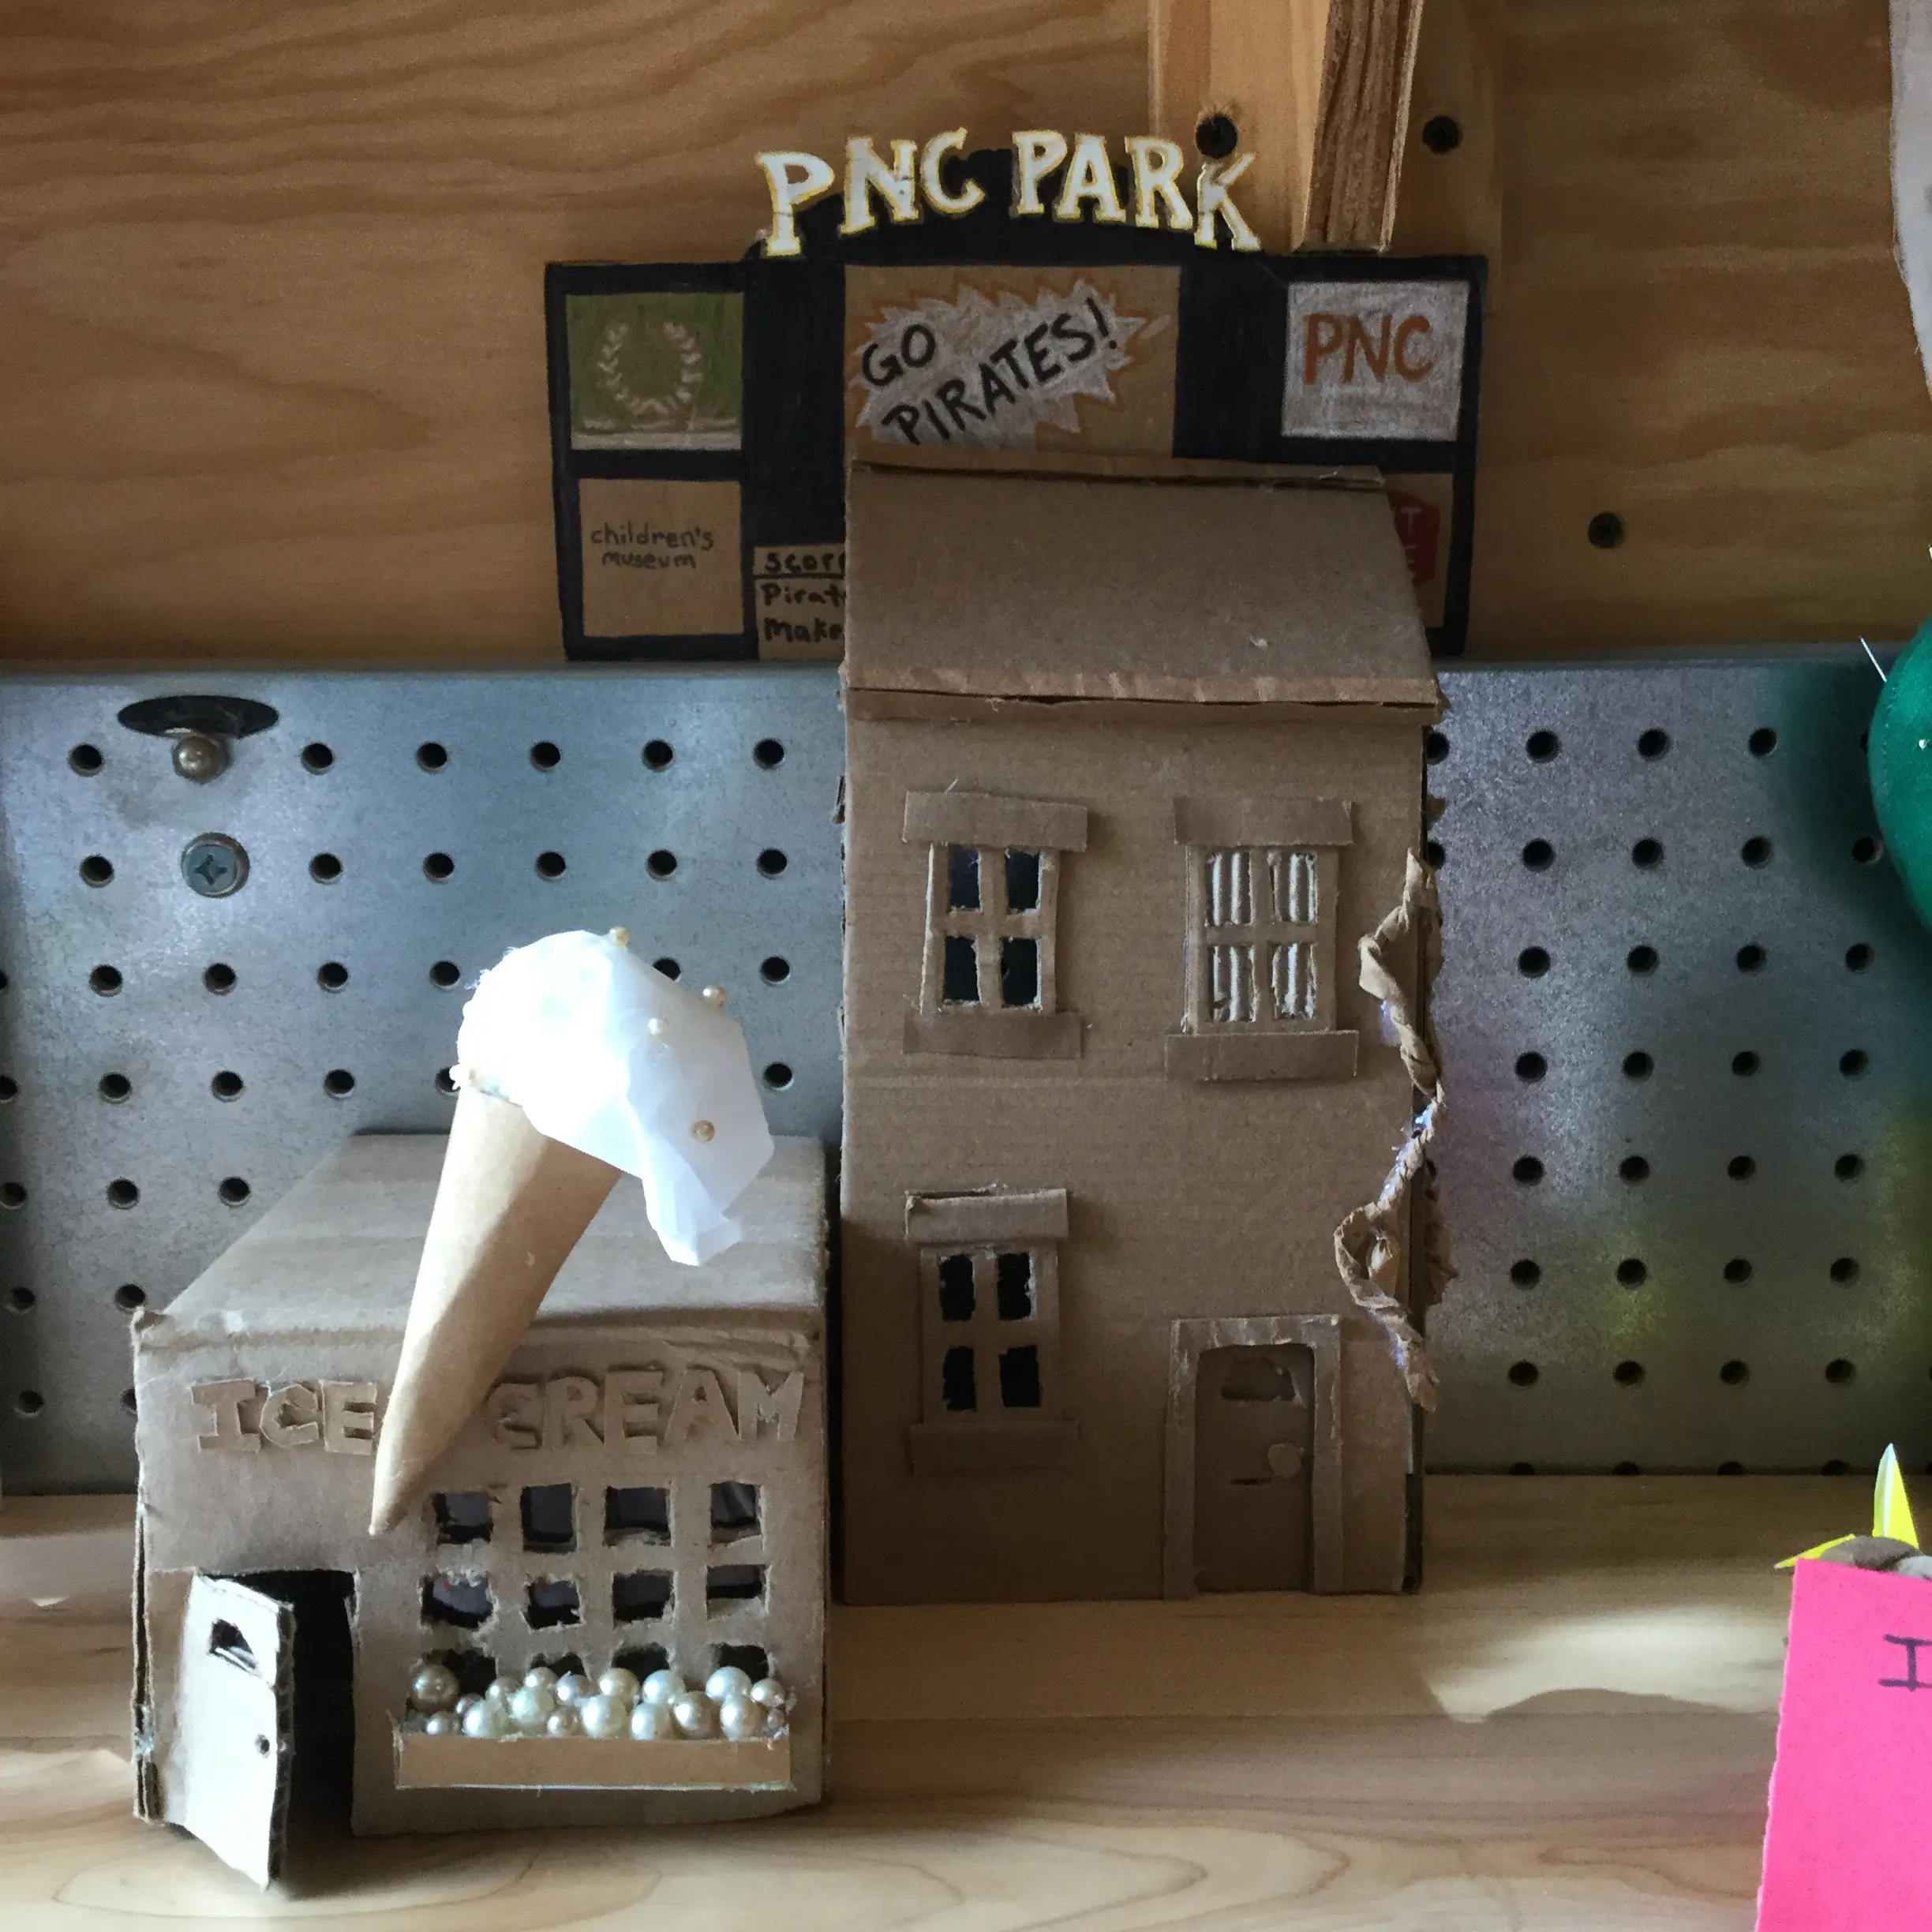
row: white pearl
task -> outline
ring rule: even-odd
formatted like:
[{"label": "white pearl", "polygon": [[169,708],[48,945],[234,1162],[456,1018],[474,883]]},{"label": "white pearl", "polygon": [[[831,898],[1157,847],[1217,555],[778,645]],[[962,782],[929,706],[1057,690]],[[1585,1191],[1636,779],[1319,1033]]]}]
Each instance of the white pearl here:
[{"label": "white pearl", "polygon": [[726,990],[722,986],[710,983],[701,990],[699,998],[709,1006],[716,1010],[723,1009],[727,1005],[728,995]]},{"label": "white pearl", "polygon": [[524,1685],[514,1692],[506,1705],[509,1717],[518,1729],[528,1734],[541,1731],[557,1706],[554,1694],[545,1687]]},{"label": "white pearl", "polygon": [[718,1714],[719,1724],[724,1736],[728,1739],[741,1741],[760,1737],[765,1733],[767,1714],[765,1709],[747,1697],[731,1696],[721,1702]]},{"label": "white pearl", "polygon": [[560,1705],[568,1705],[579,1703],[584,1698],[595,1694],[596,1687],[588,1677],[580,1672],[571,1672],[559,1679],[555,1687],[555,1694]]},{"label": "white pearl", "polygon": [[646,1679],[642,1687],[642,1697],[648,1702],[668,1705],[685,1693],[687,1687],[680,1674],[675,1670],[664,1669],[650,1673]]},{"label": "white pearl", "polygon": [[647,1702],[639,1703],[632,1711],[630,1720],[630,1735],[634,1740],[642,1741],[666,1740],[676,1738],[680,1733],[670,1706],[665,1702]]},{"label": "white pearl", "polygon": [[601,1694],[585,1700],[578,1708],[578,1715],[585,1735],[600,1739],[615,1738],[622,1735],[628,1722],[628,1707],[619,1700]]},{"label": "white pearl", "polygon": [[602,1673],[597,1679],[597,1689],[604,1697],[627,1704],[635,1700],[638,1689],[638,1681],[634,1673],[620,1667],[613,1667]]},{"label": "white pearl", "polygon": [[646,1031],[649,1036],[653,1039],[661,1039],[666,1036],[669,1031],[668,1022],[662,1016],[653,1016],[646,1021]]},{"label": "white pearl", "polygon": [[430,1663],[421,1666],[410,1680],[410,1702],[417,1710],[427,1713],[445,1710],[455,1705],[461,1688],[454,1672],[443,1664]]},{"label": "white pearl", "polygon": [[524,1687],[532,1688],[543,1688],[554,1691],[560,1680],[557,1673],[547,1667],[537,1666],[527,1672],[523,1679]]},{"label": "white pearl", "polygon": [[713,1671],[704,1683],[705,1694],[714,1702],[721,1704],[728,1698],[747,1696],[751,1688],[751,1679],[743,1669],[736,1666],[721,1666]]},{"label": "white pearl", "polygon": [[752,1686],[748,1694],[754,1702],[771,1710],[783,1711],[789,1707],[789,1694],[781,1682],[774,1677],[766,1677]]},{"label": "white pearl", "polygon": [[445,1710],[434,1713],[427,1720],[424,1728],[428,1735],[441,1736],[459,1734],[462,1728],[461,1722],[453,1712]]},{"label": "white pearl", "polygon": [[628,930],[620,926],[611,929],[608,936],[612,944],[620,948],[627,949],[631,942],[631,934]]},{"label": "white pearl", "polygon": [[503,1705],[486,1699],[474,1706],[462,1720],[464,1735],[473,1739],[500,1739],[510,1735],[509,1720]]},{"label": "white pearl", "polygon": [[466,1715],[469,1710],[481,1703],[485,1699],[475,1694],[466,1694],[458,1698],[453,1708],[455,1714],[459,1720]]},{"label": "white pearl", "polygon": [[676,1699],[670,1708],[680,1734],[687,1738],[705,1738],[713,1734],[717,1712],[711,1700],[701,1694],[689,1693]]},{"label": "white pearl", "polygon": [[552,1737],[576,1736],[581,1735],[581,1725],[576,1709],[570,1706],[565,1705],[555,1709],[547,1719],[545,1728],[547,1735]]},{"label": "white pearl", "polygon": [[485,1692],[485,1701],[499,1706],[507,1706],[509,1698],[520,1686],[517,1679],[500,1676],[491,1682]]}]

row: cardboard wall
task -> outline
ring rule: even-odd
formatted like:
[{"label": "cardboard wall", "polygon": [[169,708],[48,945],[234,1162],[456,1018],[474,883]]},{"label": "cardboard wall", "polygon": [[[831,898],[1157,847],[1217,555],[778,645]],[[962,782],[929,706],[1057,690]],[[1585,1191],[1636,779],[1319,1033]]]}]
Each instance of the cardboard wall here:
[{"label": "cardboard wall", "polygon": [[[6,168],[0,183],[0,657],[79,664],[118,657],[558,661],[543,374],[540,271],[546,260],[720,258],[739,253],[764,217],[753,151],[968,126],[977,140],[1039,125],[1129,134],[1145,125],[1145,0],[1085,0],[1024,10],[958,0],[940,13],[900,0],[766,0],[697,13],[651,0],[526,8],[502,0],[421,14],[355,0],[320,15],[248,1],[219,10],[17,11],[0,30]],[[1472,632],[1477,652],[1899,635],[1931,605],[1932,418],[1891,250],[1885,0],[1696,0],[1635,15],[1623,0],[1430,0],[1397,244],[1477,246],[1495,260]],[[1462,137],[1446,155],[1422,147],[1420,129],[1448,111]],[[1620,548],[1593,549],[1585,532],[1603,511],[1625,520]]]}]

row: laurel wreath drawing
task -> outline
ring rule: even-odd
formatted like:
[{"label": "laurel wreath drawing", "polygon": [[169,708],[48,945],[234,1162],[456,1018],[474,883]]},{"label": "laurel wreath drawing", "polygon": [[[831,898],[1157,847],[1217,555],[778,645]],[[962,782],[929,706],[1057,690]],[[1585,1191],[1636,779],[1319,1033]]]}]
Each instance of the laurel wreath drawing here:
[{"label": "laurel wreath drawing", "polygon": [[625,319],[613,318],[602,332],[594,362],[600,387],[612,404],[635,428],[661,428],[689,418],[705,377],[705,355],[695,333],[685,324],[667,321],[656,326],[676,355],[678,374],[674,385],[667,393],[643,395],[631,388],[624,374],[623,360],[631,337],[631,324]]}]

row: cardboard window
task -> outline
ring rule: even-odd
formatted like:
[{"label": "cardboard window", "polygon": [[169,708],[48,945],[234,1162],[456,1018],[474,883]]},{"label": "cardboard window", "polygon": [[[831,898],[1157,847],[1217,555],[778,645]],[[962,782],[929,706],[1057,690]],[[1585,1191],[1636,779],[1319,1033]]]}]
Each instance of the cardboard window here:
[{"label": "cardboard window", "polygon": [[424,1623],[466,1630],[479,1629],[490,1620],[494,1607],[487,1584],[479,1578],[436,1575],[424,1579],[421,1602]]},{"label": "cardboard window", "polygon": [[664,1617],[671,1609],[674,1593],[673,1574],[660,1571],[645,1571],[619,1574],[612,1579],[612,1616],[618,1623],[654,1620]]},{"label": "cardboard window", "polygon": [[664,1487],[608,1488],[605,1492],[605,1539],[608,1544],[631,1540],[663,1544],[670,1541],[669,1491]]},{"label": "cardboard window", "polygon": [[489,1541],[494,1527],[489,1496],[481,1492],[438,1492],[432,1499],[438,1544],[459,1544]]},{"label": "cardboard window", "polygon": [[753,1644],[724,1643],[716,1646],[712,1652],[713,1669],[732,1665],[744,1671],[754,1683],[775,1674],[766,1649]]},{"label": "cardboard window", "polygon": [[762,1564],[739,1563],[710,1566],[706,1575],[706,1598],[708,1612],[762,1601],[766,1588],[766,1569]]},{"label": "cardboard window", "polygon": [[941,1364],[942,1400],[945,1410],[952,1413],[970,1413],[978,1409],[975,1351],[969,1346],[956,1346],[945,1349]]},{"label": "cardboard window", "polygon": [[759,1496],[756,1485],[739,1481],[722,1481],[710,1485],[710,1529],[713,1544],[727,1543],[758,1535],[760,1530]]},{"label": "cardboard window", "polygon": [[526,1486],[521,1492],[520,1506],[524,1549],[527,1550],[567,1552],[575,1548],[575,1495],[571,1485],[564,1483]]},{"label": "cardboard window", "polygon": [[622,1647],[612,1653],[612,1662],[613,1668],[629,1670],[641,1683],[655,1672],[669,1668],[668,1651],[660,1643]]},{"label": "cardboard window", "polygon": [[582,1607],[577,1583],[568,1579],[541,1578],[531,1582],[527,1587],[525,1614],[526,1622],[532,1630],[577,1625],[582,1621]]}]

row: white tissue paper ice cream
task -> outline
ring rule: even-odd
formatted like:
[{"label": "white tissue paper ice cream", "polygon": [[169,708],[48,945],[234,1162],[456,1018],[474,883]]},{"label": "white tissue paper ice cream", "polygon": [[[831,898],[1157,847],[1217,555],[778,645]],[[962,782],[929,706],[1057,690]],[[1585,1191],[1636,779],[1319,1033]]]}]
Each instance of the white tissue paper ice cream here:
[{"label": "white tissue paper ice cream", "polygon": [[638,960],[618,938],[572,930],[513,950],[482,976],[465,1010],[456,1046],[463,1078],[485,1092],[519,1106],[538,1133],[640,1178],[649,1217],[672,1260],[697,1266],[734,1245],[742,1233],[728,1211],[774,1151],[740,1028],[720,1009]]}]

